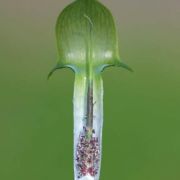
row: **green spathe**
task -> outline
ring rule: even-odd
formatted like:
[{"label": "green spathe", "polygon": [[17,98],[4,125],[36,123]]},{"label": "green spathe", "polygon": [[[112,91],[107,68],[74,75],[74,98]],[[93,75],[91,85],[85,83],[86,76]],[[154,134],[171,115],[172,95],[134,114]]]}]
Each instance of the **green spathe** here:
[{"label": "green spathe", "polygon": [[77,73],[84,72],[90,77],[94,73],[100,73],[105,67],[112,66],[121,66],[130,70],[132,70],[129,67],[121,63],[120,59],[118,43],[118,39],[115,24],[113,18],[109,10],[103,5],[99,2],[95,0],[77,0],[65,8],[59,16],[56,25],[56,31],[58,54],[58,62],[57,64],[50,73],[49,76],[56,70],[61,68],[68,67],[72,69]]},{"label": "green spathe", "polygon": [[100,175],[101,163],[102,141],[103,115],[103,83],[101,75],[101,71],[108,66],[121,66],[131,71],[131,69],[120,61],[118,42],[118,39],[114,21],[112,16],[109,10],[96,0],[78,0],[65,8],[58,18],[56,26],[56,33],[58,53],[58,63],[49,74],[49,78],[55,70],[63,68],[71,68],[75,73],[73,106],[74,116],[74,180],[99,180]]}]

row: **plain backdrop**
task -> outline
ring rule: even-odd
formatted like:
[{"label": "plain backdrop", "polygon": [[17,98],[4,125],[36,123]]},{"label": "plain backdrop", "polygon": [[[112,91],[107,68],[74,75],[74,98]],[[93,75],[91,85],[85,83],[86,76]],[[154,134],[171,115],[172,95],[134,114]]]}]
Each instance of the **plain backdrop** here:
[{"label": "plain backdrop", "polygon": [[[103,142],[103,154],[101,180],[180,180],[180,110],[180,40],[180,0],[119,0],[103,0],[102,2],[111,10],[116,20],[120,38],[120,53],[125,62],[134,69],[134,74],[122,69],[110,68],[103,72],[104,86],[104,119]],[[73,174],[73,126],[72,103],[74,74],[67,69],[59,71],[48,81],[46,79],[48,72],[56,63],[57,57],[55,35],[55,25],[56,19],[62,9],[72,1],[52,0],[0,0],[0,7],[0,180],[73,180]]]}]

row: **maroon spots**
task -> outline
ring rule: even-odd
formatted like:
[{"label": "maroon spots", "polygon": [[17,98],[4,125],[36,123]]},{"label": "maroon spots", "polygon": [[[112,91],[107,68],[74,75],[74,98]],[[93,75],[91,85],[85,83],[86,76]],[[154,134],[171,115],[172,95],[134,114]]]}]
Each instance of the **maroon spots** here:
[{"label": "maroon spots", "polygon": [[78,174],[78,178],[80,178],[84,176],[89,175],[93,177],[97,175],[99,169],[100,153],[100,149],[98,137],[95,137],[95,130],[89,129],[88,129],[84,127],[82,133],[80,133],[76,151],[76,166]]}]

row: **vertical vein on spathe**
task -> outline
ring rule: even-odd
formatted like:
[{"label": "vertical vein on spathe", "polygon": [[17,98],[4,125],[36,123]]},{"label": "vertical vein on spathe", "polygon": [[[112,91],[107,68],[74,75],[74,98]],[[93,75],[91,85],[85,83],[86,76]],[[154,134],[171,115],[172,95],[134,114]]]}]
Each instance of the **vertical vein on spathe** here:
[{"label": "vertical vein on spathe", "polygon": [[93,22],[90,17],[86,14],[84,14],[84,18],[86,19],[88,23],[87,27],[87,31],[90,31],[86,34],[88,34],[87,41],[86,40],[87,45],[87,49],[86,66],[87,84],[87,95],[86,108],[87,106],[86,113],[86,125],[89,129],[93,129],[93,81],[92,60],[92,38]]}]

